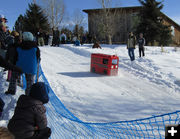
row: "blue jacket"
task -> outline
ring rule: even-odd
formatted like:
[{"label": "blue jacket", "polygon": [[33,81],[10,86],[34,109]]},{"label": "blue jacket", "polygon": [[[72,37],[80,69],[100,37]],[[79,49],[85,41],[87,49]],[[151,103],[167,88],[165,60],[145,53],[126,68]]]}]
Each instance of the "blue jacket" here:
[{"label": "blue jacket", "polygon": [[[37,69],[38,59],[40,59],[40,55],[39,48],[35,46],[31,46],[30,44],[31,47],[28,46],[30,45],[24,46],[26,45],[21,45],[24,47],[19,47],[16,49],[17,53],[17,58],[16,65],[20,68],[22,69],[23,73],[25,73],[35,75],[37,74]],[[37,54],[38,52],[39,54]]]}]

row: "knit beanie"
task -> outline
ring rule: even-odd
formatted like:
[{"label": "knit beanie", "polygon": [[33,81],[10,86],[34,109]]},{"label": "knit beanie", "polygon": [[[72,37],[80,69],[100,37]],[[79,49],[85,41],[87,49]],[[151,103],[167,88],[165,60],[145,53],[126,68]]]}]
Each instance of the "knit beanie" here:
[{"label": "knit beanie", "polygon": [[34,84],[31,86],[29,97],[30,96],[35,99],[40,100],[43,104],[48,103],[49,99],[48,92],[49,94],[49,89],[48,85],[47,85],[43,82],[38,82]]},{"label": "knit beanie", "polygon": [[23,38],[23,41],[34,41],[34,37],[32,33],[30,32],[23,32],[23,36],[22,34]]}]

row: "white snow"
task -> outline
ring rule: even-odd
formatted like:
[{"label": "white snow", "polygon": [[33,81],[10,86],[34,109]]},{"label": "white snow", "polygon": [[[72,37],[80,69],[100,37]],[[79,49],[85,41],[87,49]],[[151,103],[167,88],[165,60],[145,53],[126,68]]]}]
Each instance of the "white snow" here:
[{"label": "white snow", "polygon": [[[180,52],[174,52],[174,48],[165,48],[166,53],[161,53],[161,47],[146,47],[146,57],[142,58],[138,58],[138,51],[136,48],[136,61],[132,62],[129,59],[126,47],[121,45],[114,45],[110,46],[106,45],[102,45],[103,49],[91,49],[91,45],[76,47],[72,45],[64,45],[62,46],[53,48],[51,47],[46,47],[41,49],[42,55],[42,67],[47,78],[51,86],[56,94],[66,107],[77,117],[84,121],[93,122],[108,122],[124,120],[130,120],[140,118],[144,118],[149,116],[171,112],[179,109],[180,104],[179,100],[180,96],[180,83],[177,82],[180,78],[178,65],[180,65],[180,61],[178,61]],[[117,54],[119,57],[119,75],[114,77],[105,76],[92,73],[90,73],[90,57],[91,53]]]},{"label": "white snow", "polygon": [[[102,45],[102,49],[91,49],[91,45],[85,45],[77,47],[69,44],[58,47],[40,47],[41,51],[41,63],[43,71],[55,93],[66,107],[76,116],[83,121],[92,122],[108,122],[130,120],[149,117],[149,116],[173,112],[180,109],[180,48],[176,53],[173,47],[164,47],[165,52],[163,54],[160,47],[146,47],[146,56],[142,58],[138,58],[138,49],[135,50],[136,58],[135,62],[131,62],[128,56],[126,46],[124,45]],[[91,53],[96,53],[115,54],[119,56],[119,72],[118,76],[107,76],[96,74],[90,72],[90,57]],[[19,87],[16,96],[7,96],[3,94],[8,89],[8,84],[5,80],[7,76],[0,72],[0,89],[1,91],[0,96],[2,97],[6,104],[4,112],[0,125],[6,126],[8,121],[11,117],[18,98],[20,94],[25,93]]]}]

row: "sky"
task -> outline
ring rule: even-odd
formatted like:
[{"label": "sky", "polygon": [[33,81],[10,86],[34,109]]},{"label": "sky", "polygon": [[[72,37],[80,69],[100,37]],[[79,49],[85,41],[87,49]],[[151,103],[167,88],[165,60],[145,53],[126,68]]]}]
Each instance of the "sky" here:
[{"label": "sky", "polygon": [[[20,14],[24,15],[26,10],[28,7],[28,3],[30,3],[34,0],[1,0],[0,9],[0,14],[1,14],[5,15],[8,20],[8,26],[9,26],[11,30],[16,20]],[[89,9],[100,8],[100,6],[98,2],[97,1],[99,0],[64,0],[65,4],[66,10],[67,15],[72,15],[75,10],[77,9],[81,10],[85,9]],[[163,5],[164,3],[164,7],[162,10],[163,14],[164,13],[180,25],[180,10],[179,6],[180,4],[180,0],[164,0]],[[140,6],[138,0],[113,0],[114,2],[114,6],[124,7],[127,6]],[[87,19],[87,14],[84,14],[86,17]],[[37,1],[39,0],[35,0]]]}]

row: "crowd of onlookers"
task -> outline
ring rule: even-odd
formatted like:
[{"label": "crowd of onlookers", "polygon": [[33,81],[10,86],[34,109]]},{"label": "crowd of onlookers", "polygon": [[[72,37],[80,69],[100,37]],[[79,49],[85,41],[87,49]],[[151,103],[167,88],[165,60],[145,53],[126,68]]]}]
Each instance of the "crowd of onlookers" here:
[{"label": "crowd of onlookers", "polygon": [[[14,111],[14,115],[12,117],[9,121],[7,127],[0,127],[0,138],[5,139],[46,139],[50,137],[51,133],[51,129],[47,126],[46,109],[44,104],[48,103],[49,99],[48,93],[49,89],[48,85],[42,82],[35,82],[35,78],[38,74],[40,59],[41,61],[40,55],[40,51],[32,33],[27,31],[22,33],[22,37],[18,32],[15,31],[9,32],[6,24],[7,20],[2,14],[0,17],[0,66],[4,68],[4,71],[8,70],[9,86],[7,92],[1,92],[8,96],[16,94],[16,89],[19,77],[23,74],[25,74],[26,84],[26,89],[24,94],[20,96],[18,100]],[[0,99],[0,117],[2,117],[3,110],[5,103],[1,97]],[[43,42],[41,34],[38,34],[38,43],[43,45]]]}]

